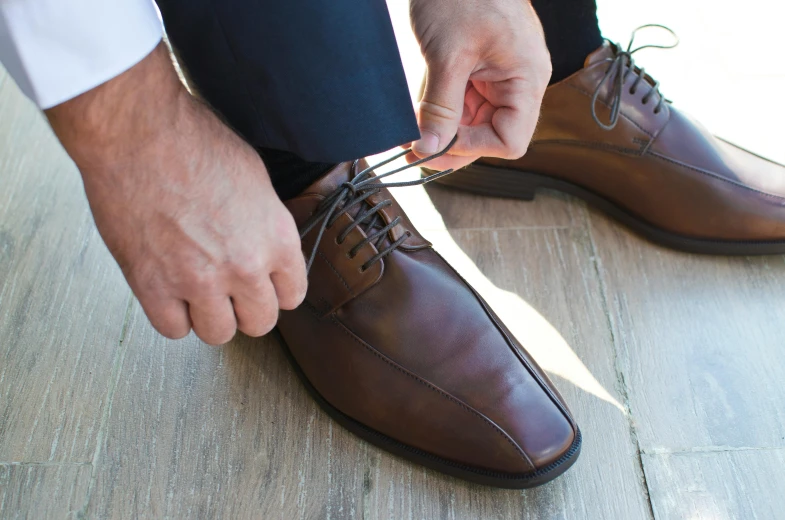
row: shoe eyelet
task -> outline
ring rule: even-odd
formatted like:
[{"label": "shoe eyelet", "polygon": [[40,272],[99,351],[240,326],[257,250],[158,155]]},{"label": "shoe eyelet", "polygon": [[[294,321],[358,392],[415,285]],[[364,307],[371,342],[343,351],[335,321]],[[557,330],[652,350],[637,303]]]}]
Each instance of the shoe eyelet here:
[{"label": "shoe eyelet", "polygon": [[359,271],[360,273],[364,273],[369,269],[364,266],[360,266]]},{"label": "shoe eyelet", "polygon": [[636,94],[636,90],[634,89],[630,89],[629,92],[630,95],[634,95]]},{"label": "shoe eyelet", "polygon": [[336,237],[335,238],[334,240],[336,245],[342,245],[344,241],[338,239],[340,238]]},{"label": "shoe eyelet", "polygon": [[352,260],[356,257],[356,254],[352,254],[351,252],[347,252],[346,255],[347,259]]},{"label": "shoe eyelet", "polygon": [[648,103],[649,100],[647,99],[643,99],[642,102],[643,105],[649,104]]}]

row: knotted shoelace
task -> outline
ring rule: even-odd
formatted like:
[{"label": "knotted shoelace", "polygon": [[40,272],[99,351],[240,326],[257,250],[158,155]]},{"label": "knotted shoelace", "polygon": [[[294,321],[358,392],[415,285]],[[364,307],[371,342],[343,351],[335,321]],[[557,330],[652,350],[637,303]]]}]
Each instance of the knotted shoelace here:
[{"label": "knotted shoelace", "polygon": [[[624,84],[629,74],[634,74],[636,78],[630,89],[630,94],[635,94],[639,84],[643,81],[648,84],[645,80],[645,69],[636,67],[632,54],[646,48],[671,49],[678,45],[679,39],[673,30],[665,26],[657,24],[647,24],[639,27],[634,30],[631,36],[626,50],[621,50],[621,45],[611,42],[616,50],[616,57],[608,59],[611,63],[594,92],[591,103],[591,112],[595,123],[605,130],[612,130],[616,125],[619,118]],[[665,30],[674,37],[675,41],[672,45],[662,45],[648,44],[632,49],[636,33],[645,28],[657,28]],[[611,112],[608,124],[602,123],[597,114],[596,105],[604,84],[613,82],[609,95]],[[653,83],[649,91],[642,99],[642,104],[647,104],[650,99],[655,96],[659,99],[654,109],[654,114],[659,113],[666,100],[659,90],[659,82],[652,79]]]},{"label": "knotted shoelace", "polygon": [[412,235],[408,230],[403,236],[389,244],[386,248],[382,249],[386,234],[401,222],[398,216],[385,226],[379,210],[392,205],[392,199],[386,199],[373,205],[366,200],[384,188],[402,187],[422,185],[452,173],[452,169],[444,170],[416,180],[400,182],[383,183],[381,179],[420,165],[443,155],[454,145],[457,139],[457,134],[453,139],[442,151],[412,163],[372,177],[371,172],[406,155],[410,150],[404,150],[385,160],[357,172],[359,160],[353,161],[350,172],[350,180],[343,183],[321,202],[314,213],[304,224],[300,231],[301,241],[313,228],[320,227],[306,266],[306,271],[310,272],[325,231],[342,215],[359,205],[364,205],[353,218],[353,222],[337,236],[338,244],[342,243],[355,227],[361,227],[367,236],[350,250],[349,257],[353,258],[366,243],[373,243],[378,252],[360,267],[364,271],[399,247]]}]

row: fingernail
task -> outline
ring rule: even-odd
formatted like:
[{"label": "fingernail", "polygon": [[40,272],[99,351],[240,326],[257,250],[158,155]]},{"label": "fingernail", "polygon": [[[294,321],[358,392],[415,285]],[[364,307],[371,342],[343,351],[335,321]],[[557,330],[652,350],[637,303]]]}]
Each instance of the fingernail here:
[{"label": "fingernail", "polygon": [[413,148],[414,150],[423,154],[433,154],[439,151],[439,137],[435,133],[428,131],[423,131],[420,140],[414,143]]}]

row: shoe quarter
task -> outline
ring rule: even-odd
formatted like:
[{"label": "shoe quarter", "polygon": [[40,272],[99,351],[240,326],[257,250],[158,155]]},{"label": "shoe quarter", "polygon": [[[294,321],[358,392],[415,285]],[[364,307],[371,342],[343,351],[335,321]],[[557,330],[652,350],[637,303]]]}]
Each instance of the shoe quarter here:
[{"label": "shoe quarter", "polygon": [[[383,259],[376,262],[364,271],[363,266],[379,251],[372,244],[367,243],[352,256],[350,251],[367,237],[359,227],[355,227],[341,242],[338,237],[354,221],[344,213],[330,226],[326,228],[319,244],[317,253],[309,275],[309,284],[305,300],[323,316],[327,316],[346,303],[361,294],[380,280],[383,273]],[[323,198],[316,195],[307,195],[286,202],[286,206],[294,216],[298,226],[303,224]],[[320,226],[316,226],[302,240],[304,254],[311,255]],[[310,283],[313,280],[319,280],[319,283]]]},{"label": "shoe quarter", "polygon": [[[592,97],[608,66],[601,62],[549,88],[543,100],[543,108],[538,126],[533,139],[534,143],[560,143],[607,149],[627,154],[640,155],[646,151],[668,122],[670,115],[668,104],[663,104],[661,112],[655,114],[652,103],[643,104],[641,100],[651,86],[641,83],[634,95],[630,91],[633,80],[631,75],[623,84],[620,114],[616,126],[610,130],[602,129],[592,118]],[[599,120],[607,124],[610,120],[610,82],[606,81],[600,90],[595,109]]]}]

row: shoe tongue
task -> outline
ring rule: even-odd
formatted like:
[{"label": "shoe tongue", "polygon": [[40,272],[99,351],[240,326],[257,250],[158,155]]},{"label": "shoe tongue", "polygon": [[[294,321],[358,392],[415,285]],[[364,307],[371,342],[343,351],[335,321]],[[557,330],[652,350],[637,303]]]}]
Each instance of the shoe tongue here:
[{"label": "shoe tongue", "polygon": [[[299,195],[318,195],[325,197],[330,195],[344,183],[351,179],[352,173],[352,165],[353,161],[348,161],[337,165],[326,173]],[[352,207],[347,214],[354,219],[365,208],[370,207],[381,200],[379,195],[371,197],[365,201]],[[358,162],[355,174],[359,173],[368,167],[367,160],[363,159]],[[367,223],[360,225],[367,232]],[[385,223],[378,224],[374,227],[381,227]],[[374,176],[372,171],[370,177]]]},{"label": "shoe tongue", "polygon": [[597,63],[614,58],[615,54],[614,46],[609,41],[604,41],[600,47],[588,55],[584,63],[584,68],[586,68]]},{"label": "shoe tongue", "polygon": [[[327,196],[333,192],[342,184],[350,179],[350,175],[352,171],[352,160],[346,162],[340,163],[331,169],[301,193],[301,195],[318,194],[318,195]],[[368,166],[364,159],[358,162],[356,173],[360,172]]]}]

